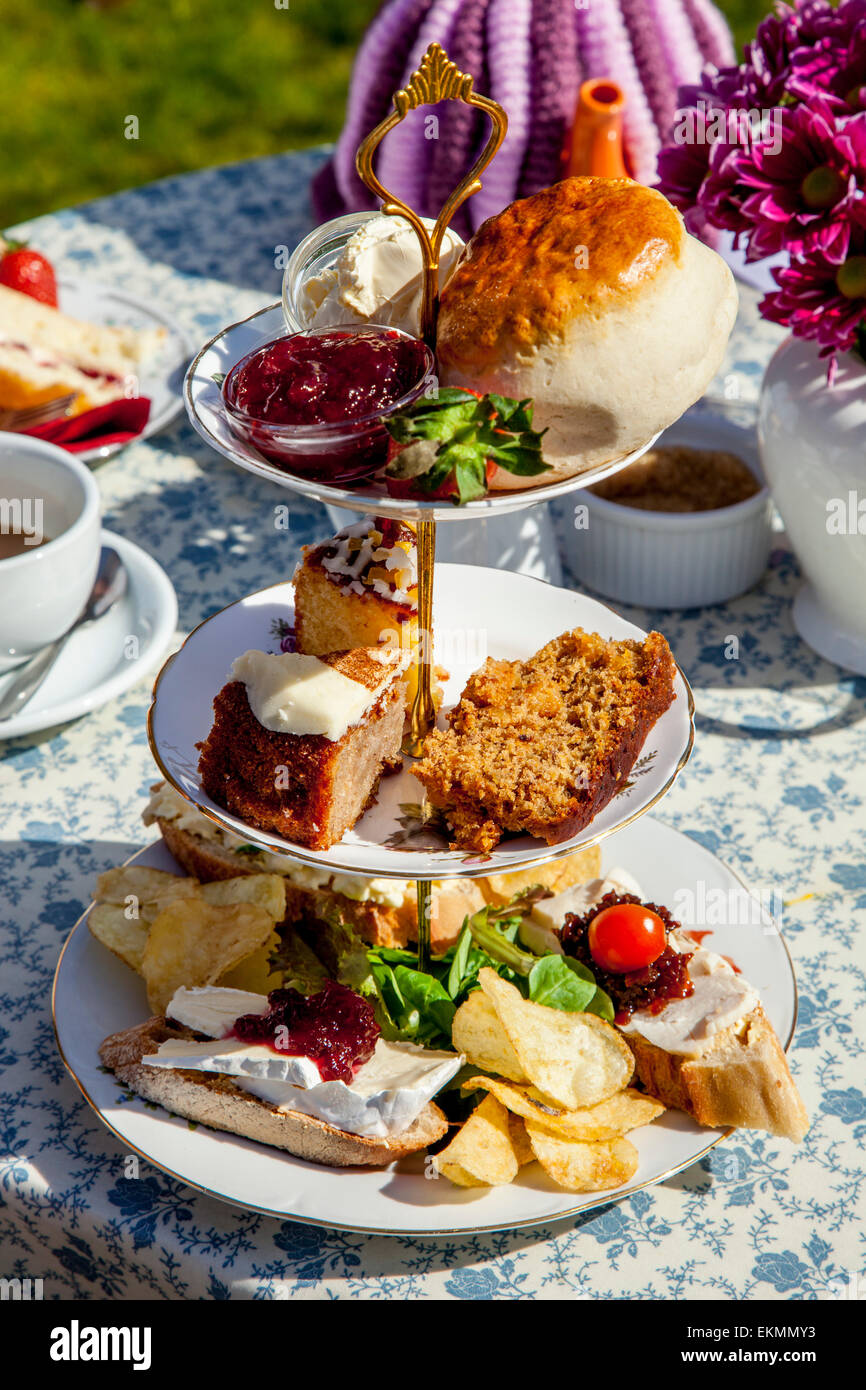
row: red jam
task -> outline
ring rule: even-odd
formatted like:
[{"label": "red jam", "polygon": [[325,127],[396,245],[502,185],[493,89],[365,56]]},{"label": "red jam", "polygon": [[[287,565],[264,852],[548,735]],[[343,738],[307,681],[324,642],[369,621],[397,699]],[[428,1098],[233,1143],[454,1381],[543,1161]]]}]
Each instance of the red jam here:
[{"label": "red jam", "polygon": [[269,1010],[261,1015],[244,1015],[237,1019],[229,1035],[245,1042],[263,1045],[282,1055],[305,1056],[316,1062],[323,1081],[340,1080],[350,1083],[356,1069],[371,1058],[381,1030],[376,1022],[372,1006],[350,988],[329,980],[318,994],[306,997],[295,989],[278,989],[268,994]]},{"label": "red jam", "polygon": [[[387,461],[389,437],[377,415],[386,416],[423,381],[433,358],[422,342],[387,329],[365,329],[355,332],[333,329],[322,333],[296,334],[271,341],[234,365],[222,388],[233,427],[266,457],[293,472],[335,483],[351,482],[371,475]],[[331,425],[340,438],[311,439],[299,432]],[[301,437],[291,438],[295,428]]]},{"label": "red jam", "polygon": [[634,1012],[642,1010],[659,1013],[671,999],[689,997],[695,988],[686,968],[693,953],[678,953],[668,944],[659,956],[648,966],[630,973],[612,973],[601,969],[590,953],[588,938],[589,926],[598,913],[611,906],[629,903],[642,905],[662,919],[668,932],[682,930],[667,909],[651,903],[643,904],[635,895],[611,893],[607,894],[584,915],[568,914],[560,938],[564,953],[577,959],[592,971],[598,986],[610,996],[614,1007],[616,1024],[626,1023]]}]

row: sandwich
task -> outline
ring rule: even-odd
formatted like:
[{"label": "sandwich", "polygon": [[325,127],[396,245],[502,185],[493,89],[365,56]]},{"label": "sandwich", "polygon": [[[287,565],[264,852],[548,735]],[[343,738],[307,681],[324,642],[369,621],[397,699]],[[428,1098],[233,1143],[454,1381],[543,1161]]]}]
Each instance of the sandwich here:
[{"label": "sandwich", "polygon": [[686,1112],[701,1126],[759,1129],[799,1143],[808,1129],[808,1117],[790,1072],[784,1051],[761,1005],[759,995],[734,964],[691,937],[663,906],[644,902],[636,883],[616,869],[608,879],[533,905],[527,933],[541,932],[544,944],[590,972],[612,1002],[613,1020],[633,1053],[636,1075],[645,1091],[665,1105]]},{"label": "sandwich", "polygon": [[[154,784],[142,818],[147,826],[156,826],[168,850],[184,872],[203,882],[256,874],[280,874],[286,886],[285,924],[300,927],[307,937],[320,943],[341,933],[358,937],[366,944],[392,948],[404,947],[417,939],[416,885],[406,880],[372,878],[331,872],[262,850],[214,823],[166,782]],[[599,875],[600,851],[594,847],[516,873],[436,881],[433,886],[432,944],[435,950],[443,951],[456,942],[466,917],[489,905],[496,908],[536,885],[553,895]]]},{"label": "sandwich", "polygon": [[106,1038],[100,1048],[101,1062],[138,1095],[186,1119],[282,1149],[308,1161],[334,1166],[383,1166],[428,1147],[447,1134],[447,1120],[431,1098],[457,1073],[464,1059],[454,1052],[434,1052],[409,1044],[384,1042],[371,1005],[349,988],[330,981],[315,995],[305,996],[293,989],[279,989],[265,996],[236,989],[213,987],[178,989],[162,1015]]}]

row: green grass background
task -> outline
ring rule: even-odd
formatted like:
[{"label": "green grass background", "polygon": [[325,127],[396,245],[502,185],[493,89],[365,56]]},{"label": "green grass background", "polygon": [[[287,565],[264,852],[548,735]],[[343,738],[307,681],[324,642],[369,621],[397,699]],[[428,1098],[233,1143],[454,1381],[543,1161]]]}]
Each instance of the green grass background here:
[{"label": "green grass background", "polygon": [[[354,50],[379,0],[278,0],[288,8],[278,8],[274,0],[0,0],[0,148],[2,152],[0,226],[171,174],[323,142],[339,133]],[[770,0],[721,0],[740,45],[750,37]],[[124,138],[125,120],[137,116],[139,139]]]}]

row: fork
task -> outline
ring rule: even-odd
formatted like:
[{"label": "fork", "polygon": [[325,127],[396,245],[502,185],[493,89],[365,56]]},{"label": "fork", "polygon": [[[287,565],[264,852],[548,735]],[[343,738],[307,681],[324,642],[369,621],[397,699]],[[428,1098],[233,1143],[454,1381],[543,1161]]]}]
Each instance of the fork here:
[{"label": "fork", "polygon": [[9,409],[0,411],[0,430],[11,432],[22,432],[62,417],[66,414],[70,406],[76,398],[77,393],[73,392],[66,395],[54,398],[35,406],[18,409]]}]

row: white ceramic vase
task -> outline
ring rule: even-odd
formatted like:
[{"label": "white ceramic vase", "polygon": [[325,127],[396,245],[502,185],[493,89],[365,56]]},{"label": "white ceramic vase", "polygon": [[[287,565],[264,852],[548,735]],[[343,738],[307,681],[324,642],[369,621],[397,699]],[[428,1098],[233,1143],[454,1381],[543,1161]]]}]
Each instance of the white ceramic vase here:
[{"label": "white ceramic vase", "polygon": [[866,675],[866,364],[851,352],[840,356],[834,384],[827,385],[827,359],[819,357],[816,344],[789,336],[774,353],[763,380],[759,410],[758,433],[764,474],[806,579],[794,602],[793,619],[800,636],[821,656],[855,673]]}]

